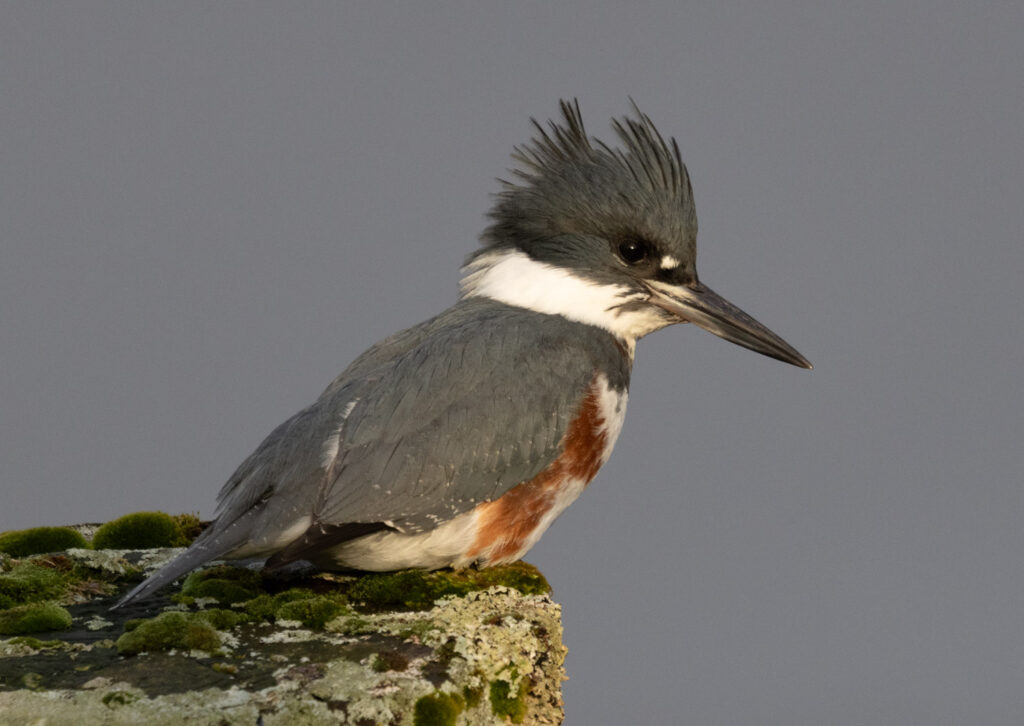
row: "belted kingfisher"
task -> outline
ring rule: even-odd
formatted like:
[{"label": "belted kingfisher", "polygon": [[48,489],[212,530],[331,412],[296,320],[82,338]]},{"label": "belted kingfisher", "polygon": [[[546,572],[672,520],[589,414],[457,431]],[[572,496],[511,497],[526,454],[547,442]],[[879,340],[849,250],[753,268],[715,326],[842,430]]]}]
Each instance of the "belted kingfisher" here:
[{"label": "belted kingfisher", "polygon": [[611,122],[621,144],[617,148],[587,136],[577,102],[561,101],[561,122],[534,123],[536,136],[512,152],[517,167],[496,198],[480,247],[464,263],[459,302],[435,317],[377,343],[348,366],[312,404],[275,428],[220,490],[215,520],[186,551],[127,594],[116,606],[144,596],[212,559],[265,558],[268,569],[303,560],[323,568],[374,571],[498,565],[520,559],[582,491],[609,457],[623,423],[636,340],[667,325],[690,322],[725,339],[795,366],[810,368],[810,363],[785,341],[698,281],[695,265],[697,223],[690,180],[674,138],[666,142],[647,116],[633,105],[634,116]]}]

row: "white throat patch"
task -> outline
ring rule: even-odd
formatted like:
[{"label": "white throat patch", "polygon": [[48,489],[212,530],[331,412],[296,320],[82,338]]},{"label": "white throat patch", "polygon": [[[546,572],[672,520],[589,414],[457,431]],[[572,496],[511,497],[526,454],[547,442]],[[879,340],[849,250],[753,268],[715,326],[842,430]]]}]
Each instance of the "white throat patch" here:
[{"label": "white throat patch", "polygon": [[602,328],[608,331],[624,342],[632,355],[637,339],[668,324],[654,306],[622,311],[620,306],[631,301],[646,301],[649,296],[635,291],[624,285],[603,284],[592,281],[569,270],[537,261],[518,250],[502,250],[481,255],[464,267],[460,288],[462,298],[479,296],[542,313],[560,315],[568,319]]}]

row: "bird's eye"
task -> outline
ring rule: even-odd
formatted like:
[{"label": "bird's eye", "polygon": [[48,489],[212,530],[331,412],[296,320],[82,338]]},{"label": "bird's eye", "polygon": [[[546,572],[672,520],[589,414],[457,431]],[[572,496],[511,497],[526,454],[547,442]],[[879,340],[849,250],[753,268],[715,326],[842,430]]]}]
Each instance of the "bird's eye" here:
[{"label": "bird's eye", "polygon": [[630,265],[635,265],[647,260],[651,253],[651,247],[650,243],[643,239],[631,238],[620,243],[618,247],[618,253],[622,260]]}]

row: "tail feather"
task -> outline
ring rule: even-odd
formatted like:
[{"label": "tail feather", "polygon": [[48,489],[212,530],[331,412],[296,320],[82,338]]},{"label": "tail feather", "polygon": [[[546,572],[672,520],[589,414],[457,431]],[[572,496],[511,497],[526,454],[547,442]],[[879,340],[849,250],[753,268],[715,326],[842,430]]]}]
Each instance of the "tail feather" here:
[{"label": "tail feather", "polygon": [[243,518],[232,523],[226,530],[218,532],[216,524],[201,534],[185,552],[169,562],[123,596],[111,609],[120,608],[133,601],[150,595],[163,586],[167,585],[207,562],[220,558],[236,549],[248,539],[248,528]]},{"label": "tail feather", "polygon": [[118,609],[137,599],[146,597],[162,587],[172,582],[212,558],[205,553],[198,550],[189,549],[167,564],[123,596],[111,609]]}]

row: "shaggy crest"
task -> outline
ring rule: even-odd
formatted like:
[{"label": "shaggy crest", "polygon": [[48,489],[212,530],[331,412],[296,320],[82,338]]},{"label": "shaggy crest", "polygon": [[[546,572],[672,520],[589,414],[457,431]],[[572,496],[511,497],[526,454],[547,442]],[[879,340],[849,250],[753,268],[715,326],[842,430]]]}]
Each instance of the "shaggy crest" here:
[{"label": "shaggy crest", "polygon": [[511,156],[518,166],[510,170],[514,180],[499,179],[503,189],[495,195],[495,204],[488,216],[494,221],[481,238],[485,246],[516,244],[540,237],[591,231],[589,222],[600,222],[605,230],[631,225],[631,211],[646,210],[649,214],[647,228],[651,222],[695,234],[696,224],[690,179],[674,137],[667,141],[631,98],[634,116],[611,120],[621,146],[614,147],[586,133],[578,101],[560,100],[561,120],[551,120],[545,125],[531,118],[536,134],[526,143],[515,147]]},{"label": "shaggy crest", "polygon": [[[514,148],[512,158],[526,168],[513,170],[513,174],[529,184],[537,180],[538,175],[556,173],[562,165],[575,162],[601,163],[597,156],[601,152],[612,158],[639,183],[653,190],[670,192],[681,200],[692,195],[689,177],[674,136],[667,143],[649,117],[639,109],[635,101],[630,99],[636,118],[612,119],[612,126],[626,149],[613,148],[597,138],[590,139],[586,134],[578,100],[571,101],[561,100],[559,105],[564,121],[564,126],[552,121],[548,122],[549,131],[534,118],[530,119],[538,134],[526,144]],[[515,187],[515,184],[502,180],[505,187]]]}]

